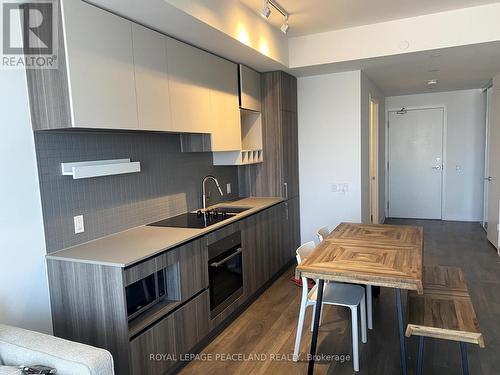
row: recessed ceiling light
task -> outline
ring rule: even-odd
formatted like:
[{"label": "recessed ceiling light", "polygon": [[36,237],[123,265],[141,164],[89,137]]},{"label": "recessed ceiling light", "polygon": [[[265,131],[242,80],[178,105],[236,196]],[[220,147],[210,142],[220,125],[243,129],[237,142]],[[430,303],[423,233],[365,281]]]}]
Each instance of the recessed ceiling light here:
[{"label": "recessed ceiling light", "polygon": [[427,81],[427,83],[429,86],[433,86],[437,85],[438,81],[435,79],[431,79]]},{"label": "recessed ceiling light", "polygon": [[261,9],[261,14],[263,18],[269,18],[270,14],[271,14],[271,10],[269,6],[269,1],[265,1],[264,4],[262,11]]}]

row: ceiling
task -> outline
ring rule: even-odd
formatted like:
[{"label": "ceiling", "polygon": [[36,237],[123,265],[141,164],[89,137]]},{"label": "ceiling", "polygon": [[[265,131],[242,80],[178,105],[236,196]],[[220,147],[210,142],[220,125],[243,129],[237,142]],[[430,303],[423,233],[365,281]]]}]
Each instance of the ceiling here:
[{"label": "ceiling", "polygon": [[[486,43],[421,52],[397,55],[354,61],[302,68],[292,69],[292,74],[299,76],[323,74],[354,70],[362,70],[387,96],[422,93],[437,91],[448,91],[481,88],[485,86],[491,78],[500,71],[500,42]],[[435,88],[429,89],[426,82],[431,79],[437,79],[438,83]]]},{"label": "ceiling", "polygon": [[[279,4],[283,6],[290,14],[290,25],[289,36],[298,36],[333,30],[358,26],[440,12],[500,2],[500,0],[278,0]],[[263,7],[264,0],[239,0],[254,11],[260,12]],[[270,20],[276,27],[280,27],[284,20],[276,11],[271,14]]]}]

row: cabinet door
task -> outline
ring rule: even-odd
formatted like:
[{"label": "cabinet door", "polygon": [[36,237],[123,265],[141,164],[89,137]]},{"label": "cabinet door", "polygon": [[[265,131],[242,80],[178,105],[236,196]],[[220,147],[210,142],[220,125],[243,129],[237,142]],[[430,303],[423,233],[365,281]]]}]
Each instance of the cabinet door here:
[{"label": "cabinet door", "polygon": [[286,111],[281,111],[282,127],[282,134],[283,170],[284,198],[291,198],[299,196],[299,180],[298,157],[298,132],[297,113]]},{"label": "cabinet door", "polygon": [[240,104],[241,108],[261,112],[261,90],[260,73],[257,72],[243,65],[240,65]]},{"label": "cabinet door", "polygon": [[[209,333],[209,294],[207,290],[199,295],[140,335],[132,340],[130,344],[131,368],[132,375],[152,375],[163,374],[169,369],[173,367],[180,358],[180,356],[186,354],[200,341]],[[150,354],[160,354],[163,356],[161,360],[150,360]]]},{"label": "cabinet door", "polygon": [[209,286],[208,269],[208,251],[206,245],[206,240],[203,238],[188,243],[176,249],[179,259],[180,286],[181,294],[181,300],[185,301],[197,293]]},{"label": "cabinet door", "polygon": [[134,62],[138,113],[139,128],[145,130],[161,130],[166,131],[171,128],[171,120],[167,63],[166,37],[156,32],[134,23],[132,27]]},{"label": "cabinet door", "polygon": [[284,228],[283,230],[285,239],[284,244],[283,254],[284,258],[284,264],[295,258],[297,248],[301,245],[300,236],[300,212],[299,197],[295,197],[285,202],[285,218],[283,222]]},{"label": "cabinet door", "polygon": [[283,249],[284,247],[284,211],[285,205],[281,203],[252,216],[244,221],[242,225],[242,243],[244,250],[244,270],[246,295],[249,296],[253,294],[281,269],[284,263]]},{"label": "cabinet door", "polygon": [[237,65],[231,62],[213,55],[210,55],[207,69],[210,73],[211,82],[210,87],[210,100],[211,114],[210,119],[211,123],[212,143],[212,151],[233,151],[241,149],[241,126],[238,96],[238,86]]},{"label": "cabinet door", "polygon": [[202,133],[210,133],[210,117],[211,113],[210,108],[210,92],[209,87],[210,81],[209,72],[206,67],[209,61],[209,54],[206,52],[170,38],[167,38],[167,56],[169,76],[170,98],[172,117],[171,131]]},{"label": "cabinet door", "polygon": [[288,111],[297,113],[297,81],[296,77],[290,75],[284,72],[280,72],[280,109]]},{"label": "cabinet door", "polygon": [[62,10],[66,41],[67,62],[69,81],[72,118],[72,126],[77,127],[104,128],[116,129],[127,128],[138,128],[137,109],[134,74],[132,43],[132,24],[127,20],[81,1],[69,0],[60,2]]}]

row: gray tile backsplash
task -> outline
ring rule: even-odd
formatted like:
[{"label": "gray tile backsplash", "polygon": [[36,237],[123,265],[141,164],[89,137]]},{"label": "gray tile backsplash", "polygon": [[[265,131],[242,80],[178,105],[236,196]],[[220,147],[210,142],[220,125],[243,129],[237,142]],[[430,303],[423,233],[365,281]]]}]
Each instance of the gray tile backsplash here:
[{"label": "gray tile backsplash", "polygon": [[[232,184],[232,194],[223,199],[233,199],[238,197],[238,167],[213,167],[211,153],[181,153],[179,134],[154,134],[142,132],[116,133],[63,131],[61,132],[36,132],[35,136],[47,249],[48,253],[134,227],[179,214],[200,207],[201,181],[206,174],[213,174],[218,178],[224,191],[227,183]],[[133,161],[141,161],[141,173],[130,174],[75,180],[70,176],[62,176],[60,163],[65,162],[112,159],[129,158]],[[73,216],[84,215],[85,233],[74,234]],[[209,181],[210,204],[216,203],[220,198]]]}]

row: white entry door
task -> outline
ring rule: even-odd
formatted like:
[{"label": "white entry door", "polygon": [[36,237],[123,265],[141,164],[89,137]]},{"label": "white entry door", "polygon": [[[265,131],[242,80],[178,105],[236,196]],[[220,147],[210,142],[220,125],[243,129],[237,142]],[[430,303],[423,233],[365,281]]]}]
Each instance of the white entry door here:
[{"label": "white entry door", "polygon": [[389,112],[388,149],[388,217],[407,218],[442,219],[443,132],[444,112],[443,108],[434,108],[393,112]]},{"label": "white entry door", "polygon": [[499,219],[500,215],[499,211],[500,199],[500,74],[493,79],[493,87],[491,95],[490,118],[489,156],[488,160],[489,164],[489,176],[485,176],[489,180],[488,193],[488,215],[487,236],[489,241],[498,249],[499,247]]}]

